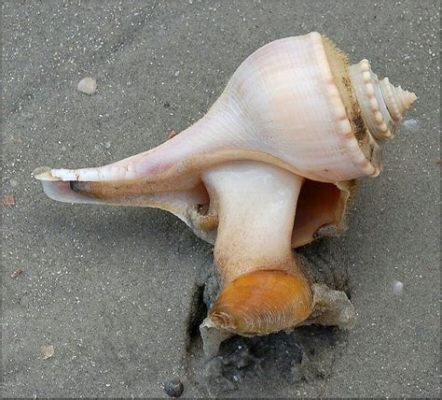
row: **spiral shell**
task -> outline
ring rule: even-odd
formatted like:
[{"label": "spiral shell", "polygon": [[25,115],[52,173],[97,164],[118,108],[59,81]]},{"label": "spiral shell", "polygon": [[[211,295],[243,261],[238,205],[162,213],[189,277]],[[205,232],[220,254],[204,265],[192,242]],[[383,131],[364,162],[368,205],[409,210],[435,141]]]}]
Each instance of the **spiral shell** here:
[{"label": "spiral shell", "polygon": [[215,244],[215,259],[224,289],[209,314],[212,326],[243,334],[262,334],[292,327],[327,308],[318,304],[318,296],[314,296],[312,283],[305,277],[292,252],[292,248],[304,245],[319,237],[340,234],[346,227],[346,210],[357,178],[378,175],[382,168],[382,149],[384,140],[392,137],[405,113],[416,99],[414,94],[392,85],[386,77],[380,81],[366,60],[350,66],[347,56],[325,37],[315,32],[307,35],[276,40],[255,51],[236,70],[224,91],[204,117],[187,129],[156,148],[102,167],[77,169],[43,169],[36,174],[48,196],[59,201],[151,207],[158,207],[172,212],[188,224],[198,236]]}]

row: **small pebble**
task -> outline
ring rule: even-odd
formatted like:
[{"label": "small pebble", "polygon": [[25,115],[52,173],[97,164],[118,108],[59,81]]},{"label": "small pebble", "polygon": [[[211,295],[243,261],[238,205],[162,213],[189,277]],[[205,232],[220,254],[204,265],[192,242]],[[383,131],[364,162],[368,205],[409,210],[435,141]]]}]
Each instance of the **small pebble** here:
[{"label": "small pebble", "polygon": [[15,196],[8,194],[2,196],[2,202],[3,206],[10,207],[15,206],[16,203]]},{"label": "small pebble", "polygon": [[20,268],[16,270],[11,274],[11,278],[14,279],[18,277],[19,276],[24,273],[24,270]]},{"label": "small pebble", "polygon": [[399,296],[402,294],[404,285],[402,282],[396,280],[392,282],[392,288],[393,294]]},{"label": "small pebble", "polygon": [[40,349],[41,354],[43,359],[44,360],[48,359],[54,356],[55,350],[53,345],[42,345]]},{"label": "small pebble", "polygon": [[418,120],[410,118],[403,121],[402,123],[405,128],[409,130],[416,130],[419,128],[419,124]]},{"label": "small pebble", "polygon": [[97,87],[97,84],[95,79],[90,77],[86,77],[82,79],[81,79],[78,84],[77,86],[77,90],[81,92],[89,95],[93,95],[96,91]]},{"label": "small pebble", "polygon": [[175,397],[176,398],[181,396],[183,392],[184,388],[183,383],[178,379],[172,379],[172,380],[164,384],[164,389],[167,395],[171,397]]},{"label": "small pebble", "polygon": [[178,134],[177,133],[175,130],[172,130],[168,132],[167,136],[167,140],[169,140]]}]

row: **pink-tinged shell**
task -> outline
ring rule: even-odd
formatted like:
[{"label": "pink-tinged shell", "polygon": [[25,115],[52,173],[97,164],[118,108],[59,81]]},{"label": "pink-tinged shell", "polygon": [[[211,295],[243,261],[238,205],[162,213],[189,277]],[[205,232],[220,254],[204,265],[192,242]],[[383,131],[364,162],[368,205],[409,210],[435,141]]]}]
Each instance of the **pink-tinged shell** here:
[{"label": "pink-tinged shell", "polygon": [[[203,239],[216,243],[214,253],[223,288],[212,314],[214,325],[243,334],[261,334],[289,328],[293,324],[307,323],[309,315],[318,322],[334,321],[335,307],[326,319],[319,317],[327,307],[320,303],[334,304],[344,299],[327,294],[318,297],[293,254],[292,247],[302,246],[321,236],[336,235],[345,229],[346,208],[357,177],[378,175],[381,169],[381,153],[383,140],[392,136],[397,124],[416,98],[414,94],[392,86],[387,79],[379,81],[366,60],[350,67],[345,55],[326,38],[315,32],[304,36],[281,39],[264,46],[248,57],[233,74],[225,90],[203,118],[187,129],[156,148],[102,167],[78,169],[46,169],[35,172],[48,196],[58,201],[153,207],[165,209],[180,217]],[[295,299],[293,306],[303,301],[303,307],[285,307],[289,303]],[[260,294],[255,300],[253,296],[259,286]],[[267,302],[273,293],[273,302]]]},{"label": "pink-tinged shell", "polygon": [[[221,160],[246,159],[263,160],[281,166],[309,179],[328,182],[335,182],[372,174],[376,170],[365,157],[352,130],[349,111],[345,106],[335,81],[328,59],[331,55],[326,53],[326,43],[317,32],[308,35],[277,40],[259,49],[245,60],[232,77],[223,93],[206,115],[194,125],[158,148],[99,169],[65,170],[51,170],[51,177],[63,180],[96,181],[119,180],[134,180],[151,175],[162,173],[179,163],[181,169],[190,167],[182,162],[192,159],[191,164],[198,163],[198,158],[223,152]],[[345,67],[346,58],[337,50],[335,55]]]},{"label": "pink-tinged shell", "polygon": [[[214,166],[235,160],[254,160],[270,164],[317,182],[314,197],[317,201],[332,194],[336,201],[329,204],[324,215],[307,219],[312,222],[307,226],[295,225],[293,246],[309,243],[314,237],[337,234],[345,228],[344,218],[347,201],[354,185],[351,180],[366,175],[376,176],[380,171],[382,139],[388,137],[398,119],[415,99],[415,95],[395,88],[385,79],[379,84],[366,59],[350,68],[346,56],[327,39],[315,32],[308,35],[277,40],[262,47],[247,58],[233,75],[223,93],[203,118],[187,129],[156,148],[103,167],[71,170],[63,169],[48,169],[35,175],[44,182],[44,191],[53,199],[70,202],[105,202],[113,204],[158,207],[174,212],[206,240],[213,242],[216,235],[217,215],[201,215],[198,210],[200,205],[207,205],[207,193],[200,189],[202,172]],[[69,182],[86,182],[82,190],[72,191]]]}]

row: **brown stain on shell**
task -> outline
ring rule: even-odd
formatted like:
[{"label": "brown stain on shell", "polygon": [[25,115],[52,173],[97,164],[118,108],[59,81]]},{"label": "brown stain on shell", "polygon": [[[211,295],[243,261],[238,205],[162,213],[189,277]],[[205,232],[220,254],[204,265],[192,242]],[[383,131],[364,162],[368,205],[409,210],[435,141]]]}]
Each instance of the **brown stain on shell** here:
[{"label": "brown stain on shell", "polygon": [[349,73],[349,65],[348,58],[345,53],[338,49],[331,40],[323,36],[324,47],[332,74],[346,112],[347,117],[350,123],[352,132],[358,143],[360,148],[367,160],[373,164],[377,170],[379,167],[377,158],[373,156],[374,152],[373,144],[370,141],[370,135],[366,125],[362,117],[362,113],[353,88]]}]

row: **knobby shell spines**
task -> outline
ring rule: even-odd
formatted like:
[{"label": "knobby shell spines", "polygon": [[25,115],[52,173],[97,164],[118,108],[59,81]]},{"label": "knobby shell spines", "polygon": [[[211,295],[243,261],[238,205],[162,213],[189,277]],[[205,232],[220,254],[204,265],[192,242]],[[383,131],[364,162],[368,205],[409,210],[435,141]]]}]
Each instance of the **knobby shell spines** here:
[{"label": "knobby shell spines", "polygon": [[361,62],[350,67],[350,74],[355,91],[362,113],[363,118],[371,135],[377,140],[381,140],[388,139],[393,137],[398,124],[402,119],[404,114],[411,106],[417,98],[414,93],[404,90],[400,86],[396,87],[391,84],[388,78],[379,80],[376,74],[374,74],[368,61],[364,58]]}]

